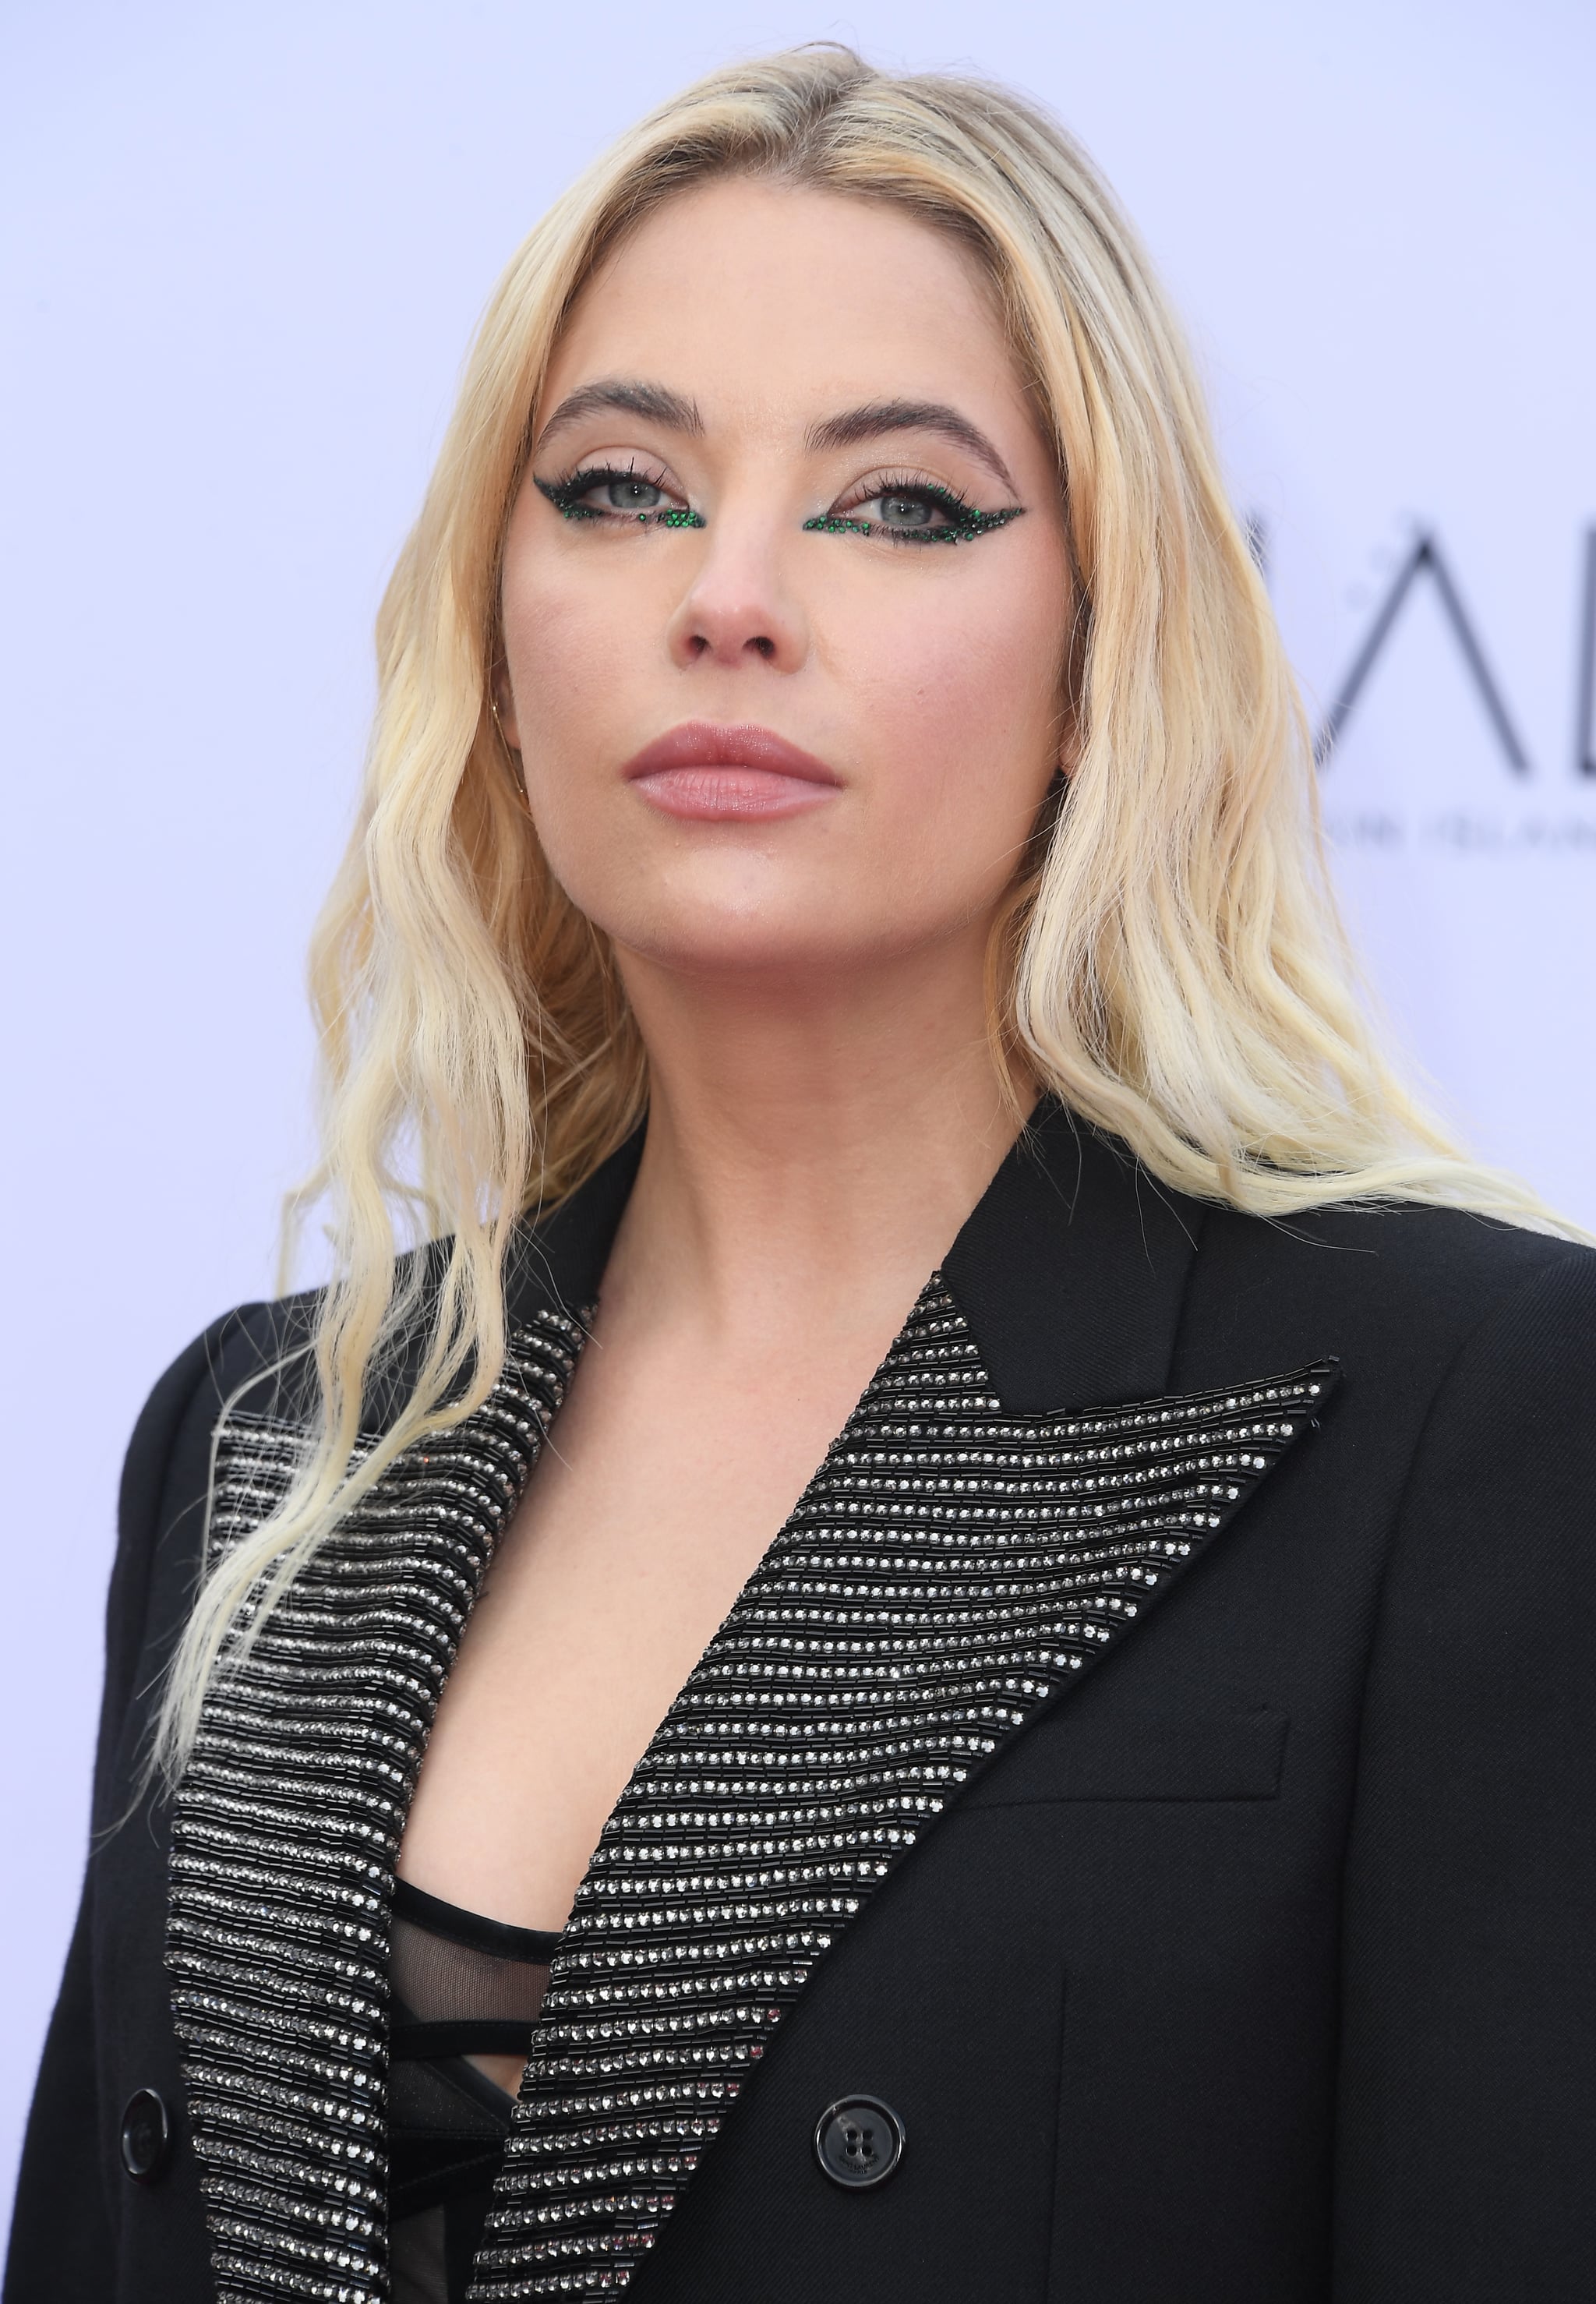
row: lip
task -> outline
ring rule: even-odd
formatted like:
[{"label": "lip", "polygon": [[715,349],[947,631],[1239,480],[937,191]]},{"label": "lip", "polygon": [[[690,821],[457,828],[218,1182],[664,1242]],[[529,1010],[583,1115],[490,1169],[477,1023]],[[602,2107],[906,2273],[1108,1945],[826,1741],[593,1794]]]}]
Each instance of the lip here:
[{"label": "lip", "polygon": [[651,804],[677,817],[702,821],[764,821],[801,813],[821,805],[840,788],[840,780],[825,763],[769,730],[752,724],[686,723],[651,742],[625,765],[621,774]]}]

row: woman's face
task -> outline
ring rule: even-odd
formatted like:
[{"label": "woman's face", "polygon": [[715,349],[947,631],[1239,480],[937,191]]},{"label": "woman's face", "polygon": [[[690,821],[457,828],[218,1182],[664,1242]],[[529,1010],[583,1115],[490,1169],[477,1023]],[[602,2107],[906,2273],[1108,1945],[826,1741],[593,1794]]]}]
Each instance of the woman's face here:
[{"label": "woman's face", "polygon": [[1058,760],[1070,582],[1057,473],[1015,373],[984,278],[945,237],[882,202],[733,178],[676,197],[629,239],[583,292],[552,360],[530,469],[510,523],[502,589],[504,729],[521,754],[530,809],[551,866],[571,899],[628,953],[678,971],[798,976],[913,959],[955,940],[977,949],[1014,873]]}]

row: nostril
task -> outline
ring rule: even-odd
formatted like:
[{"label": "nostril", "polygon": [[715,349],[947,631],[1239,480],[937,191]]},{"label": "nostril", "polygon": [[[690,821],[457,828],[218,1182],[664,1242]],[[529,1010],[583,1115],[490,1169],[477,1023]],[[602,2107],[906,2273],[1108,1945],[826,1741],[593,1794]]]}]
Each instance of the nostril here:
[{"label": "nostril", "polygon": [[768,660],[775,654],[775,644],[772,639],[764,636],[758,636],[750,643],[764,659]]}]

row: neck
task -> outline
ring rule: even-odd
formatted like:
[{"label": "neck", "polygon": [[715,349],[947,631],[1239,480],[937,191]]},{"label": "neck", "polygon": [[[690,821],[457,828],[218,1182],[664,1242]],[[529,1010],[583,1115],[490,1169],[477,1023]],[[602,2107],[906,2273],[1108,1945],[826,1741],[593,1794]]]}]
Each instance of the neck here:
[{"label": "neck", "polygon": [[605,1300],[638,1317],[659,1314],[756,1342],[796,1317],[829,1326],[878,1325],[883,1304],[908,1306],[947,1249],[1013,1141],[1032,1095],[1005,1094],[986,1031],[981,944],[974,939],[907,962],[795,984],[685,976],[625,956],[621,971],[650,1058],[650,1113],[644,1157],[604,1282]]}]

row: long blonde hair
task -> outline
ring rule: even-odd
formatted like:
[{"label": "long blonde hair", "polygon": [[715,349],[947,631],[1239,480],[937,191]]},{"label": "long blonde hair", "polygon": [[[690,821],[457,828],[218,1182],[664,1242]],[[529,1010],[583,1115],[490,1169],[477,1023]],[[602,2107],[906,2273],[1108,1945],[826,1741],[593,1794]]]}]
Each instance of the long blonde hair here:
[{"label": "long blonde hair", "polygon": [[[316,936],[312,978],[325,1081],[322,1161],[298,1203],[329,1202],[337,1275],[317,1302],[312,1349],[317,1400],[301,1471],[283,1505],[216,1567],[201,1590],[166,1691],[161,1752],[180,1766],[223,1643],[263,1577],[268,1605],[403,1447],[479,1406],[504,1363],[503,1261],[517,1222],[569,1195],[636,1126],[646,1104],[646,1061],[604,937],[563,895],[541,852],[490,714],[502,551],[550,354],[575,296],[620,237],[680,187],[737,171],[899,204],[969,250],[993,282],[1018,367],[1055,445],[1085,607],[1071,715],[1077,752],[1067,801],[1018,881],[994,934],[989,973],[992,1044],[1176,1189],[1272,1216],[1330,1201],[1400,1199],[1461,1206],[1535,1224],[1549,1219],[1525,1187],[1464,1158],[1396,1079],[1372,1038],[1324,879],[1305,722],[1263,589],[1226,494],[1190,355],[1137,238],[1084,152],[1037,106],[976,78],[882,73],[843,47],[823,44],[714,72],[625,134],[557,203],[515,255],[486,313],[435,476],[385,596],[377,629],[380,687],[359,822]],[[430,1324],[420,1373],[377,1446],[356,1451],[364,1386],[384,1354],[419,1321]],[[439,1246],[428,1259],[401,1257],[400,1218]]]}]

